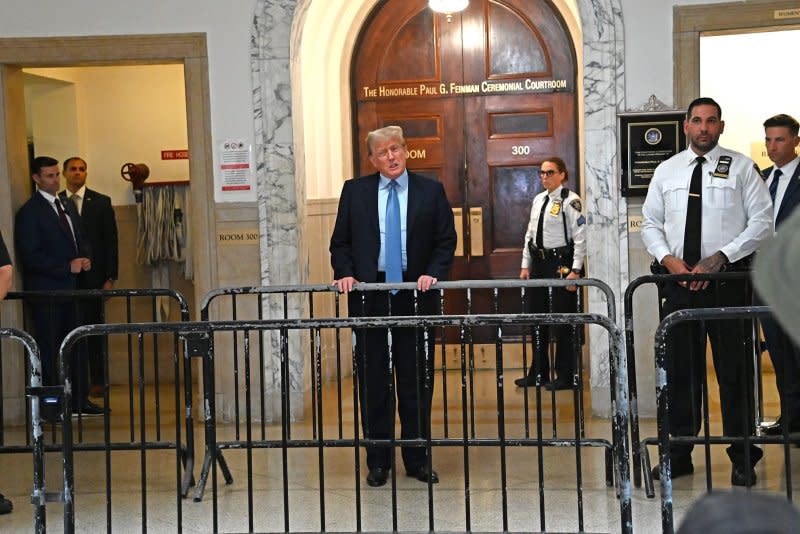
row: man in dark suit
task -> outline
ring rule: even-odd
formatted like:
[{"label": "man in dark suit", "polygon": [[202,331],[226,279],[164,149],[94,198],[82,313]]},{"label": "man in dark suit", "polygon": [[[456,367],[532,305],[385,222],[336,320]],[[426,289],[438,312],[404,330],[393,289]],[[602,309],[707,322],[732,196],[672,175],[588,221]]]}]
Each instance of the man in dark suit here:
[{"label": "man in dark suit", "polygon": [[[386,294],[366,293],[364,303],[351,292],[356,283],[415,281],[419,290],[426,293],[439,279],[445,279],[453,260],[456,243],[453,215],[442,184],[406,170],[407,148],[401,127],[389,126],[369,133],[365,141],[370,161],[378,173],[346,181],[341,196],[330,246],[334,283],[341,292],[348,293],[348,308],[351,316],[385,316],[391,307],[391,315],[414,315],[412,291],[402,291]],[[429,336],[429,357],[426,362],[421,333],[418,329],[396,329],[392,331],[392,359],[388,355],[387,331],[383,329],[365,329],[357,333],[358,377],[363,432],[367,439],[391,439],[394,423],[388,381],[390,360],[395,368],[397,398],[402,440],[429,436],[432,373],[433,335]],[[421,447],[403,447],[402,456],[407,475],[426,482],[438,483],[438,476],[430,467],[426,449]],[[375,486],[385,485],[391,465],[389,448],[372,446],[367,448],[368,485]],[[420,306],[429,314],[436,299],[423,298]]]},{"label": "man in dark suit", "polygon": [[[77,214],[70,205],[64,206],[57,197],[60,184],[58,161],[50,157],[43,156],[35,158],[31,168],[32,178],[38,189],[17,213],[15,223],[15,242],[22,268],[24,289],[35,291],[69,290],[77,288],[78,275],[91,269],[90,253]],[[43,379],[45,386],[57,384],[57,355],[62,340],[77,324],[75,307],[73,303],[50,299],[45,301],[31,301],[31,314],[35,338],[41,350]],[[71,366],[73,411],[91,415],[101,414],[103,410],[88,401],[85,387],[87,380],[85,360],[77,349]],[[80,390],[76,388],[81,384],[85,386]]]},{"label": "man in dark suit", "polygon": [[[776,232],[781,232],[780,226],[791,214],[800,203],[800,160],[795,151],[800,142],[798,121],[789,115],[780,114],[766,120],[763,125],[765,129],[765,143],[768,155],[774,165],[764,170],[763,174],[774,205],[774,224]],[[776,382],[781,404],[781,416],[774,424],[761,428],[766,435],[781,435],[785,425],[790,433],[800,433],[800,351],[773,318],[762,320],[762,325],[769,353],[775,370]]]},{"label": "man in dark suit", "polygon": [[[114,211],[109,197],[86,187],[87,167],[86,161],[79,157],[71,157],[63,162],[63,173],[67,188],[58,195],[65,201],[69,200],[74,206],[79,216],[92,253],[92,269],[81,274],[78,278],[78,288],[83,289],[112,289],[118,274],[118,237]],[[103,396],[104,374],[103,338],[92,335],[88,340],[88,354],[90,377],[89,393],[93,396]],[[104,322],[103,305],[102,299],[82,300],[83,324],[100,324]]]}]

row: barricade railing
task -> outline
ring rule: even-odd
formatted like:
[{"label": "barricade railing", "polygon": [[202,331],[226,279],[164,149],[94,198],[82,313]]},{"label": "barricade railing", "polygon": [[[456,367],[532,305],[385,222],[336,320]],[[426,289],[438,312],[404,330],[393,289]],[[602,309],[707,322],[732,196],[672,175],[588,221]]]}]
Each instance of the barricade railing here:
[{"label": "barricade railing", "polygon": [[[115,395],[115,399],[127,398],[127,408],[120,402],[110,414],[107,410],[101,422],[77,412],[76,438],[72,448],[77,451],[106,451],[107,459],[111,450],[138,450],[144,440],[142,424],[152,425],[155,439],[144,443],[147,448],[175,448],[179,450],[185,464],[182,492],[185,496],[193,482],[194,448],[194,433],[191,362],[175,350],[174,342],[158,337],[158,332],[152,332],[149,346],[134,350],[132,334],[120,340],[111,349],[107,338],[100,336],[85,337],[72,351],[58,353],[72,361],[76,356],[80,365],[85,365],[88,350],[100,351],[103,359],[103,406],[110,407],[109,364],[127,368],[127,395]],[[126,322],[157,321],[164,299],[176,307],[181,322],[190,320],[187,300],[178,292],[168,289],[115,289],[111,290],[70,290],[10,292],[5,300],[22,301],[25,330],[33,333],[34,339],[40,340],[57,352],[64,336],[73,326],[81,324],[84,306],[99,306],[101,320],[105,319],[107,306],[115,306],[114,316],[121,316]],[[26,429],[24,442],[9,440],[3,423],[2,390],[4,380],[8,378],[0,375],[0,453],[27,453],[32,451],[30,406],[26,408]],[[173,414],[179,423],[182,418],[185,428],[182,434],[173,432],[163,422],[173,415],[165,412],[161,401],[162,391],[165,387],[182,393],[183,406]],[[63,447],[58,434],[58,405],[45,396],[47,420],[42,428],[49,429],[50,436],[44,446],[46,451],[58,451]],[[53,329],[37,331],[36,319],[43,320],[58,316],[55,322],[61,321],[61,313],[67,313],[69,328],[59,333]],[[171,355],[170,360],[178,370],[159,370],[159,361],[165,353]],[[51,369],[43,374],[49,384],[63,383],[55,379],[61,369]],[[145,384],[152,390],[152,402],[142,403]],[[31,371],[26,364],[24,375],[12,378],[26,384]],[[72,383],[73,391],[83,390],[89,385]],[[163,384],[161,375],[171,373],[168,384]],[[2,366],[3,353],[0,348],[0,370]],[[127,425],[121,423],[127,414]],[[61,406],[62,418],[66,407]],[[54,360],[50,366],[59,365]]]},{"label": "barricade railing", "polygon": [[[751,449],[752,445],[782,445],[786,496],[792,499],[792,469],[790,455],[791,446],[800,444],[800,437],[789,434],[788,426],[784,425],[783,436],[757,436],[745,431],[741,436],[711,436],[707,403],[704,404],[703,419],[704,430],[702,436],[670,436],[670,390],[677,384],[670,384],[666,370],[669,364],[668,351],[669,336],[676,327],[686,323],[720,321],[765,319],[770,316],[770,308],[762,306],[742,306],[744,307],[685,309],[670,313],[660,324],[655,335],[655,359],[658,415],[658,441],[661,496],[662,529],[665,534],[672,534],[674,530],[673,510],[674,506],[671,446],[678,444],[703,445],[706,462],[705,470],[707,491],[712,491],[711,455],[711,445],[727,445],[742,444],[745,463],[752,463]],[[754,409],[741,415],[749,424],[753,423]],[[751,385],[742,395],[753,397],[753,390]],[[763,517],[762,521],[766,532],[770,518]],[[704,386],[704,400],[708,399]],[[748,408],[752,408],[752,403],[747,403]]]},{"label": "barricade railing", "polygon": [[[585,532],[583,509],[582,448],[602,445],[598,439],[583,438],[575,417],[572,437],[546,438],[542,426],[541,398],[537,398],[536,435],[530,436],[521,424],[507,421],[504,415],[507,409],[504,358],[507,342],[503,333],[507,328],[540,325],[594,324],[609,332],[612,365],[620,371],[615,378],[613,412],[614,471],[617,475],[618,491],[610,496],[619,499],[621,532],[632,532],[627,427],[627,384],[621,332],[610,318],[594,314],[500,314],[492,315],[438,315],[247,321],[208,321],[205,330],[187,334],[190,355],[204,355],[204,376],[209,378],[204,389],[206,436],[212,486],[212,532],[219,532],[218,508],[221,499],[225,509],[247,509],[247,517],[225,515],[225,527],[235,531],[309,530],[327,531],[326,471],[353,463],[354,487],[343,488],[339,477],[334,493],[345,492],[355,500],[354,531],[400,529],[401,521],[413,521],[416,527],[402,530],[453,530],[452,502],[443,508],[447,528],[435,522],[433,485],[427,481],[427,517],[422,518],[417,500],[412,518],[400,518],[398,511],[405,495],[399,495],[395,459],[391,454],[391,526],[363,525],[374,520],[371,499],[362,501],[360,447],[425,447],[429,461],[434,454],[438,460],[427,467],[453,463],[456,450],[462,455],[463,475],[456,484],[464,491],[463,516],[455,530],[475,531],[471,472],[486,465],[487,448],[499,451],[501,530],[510,532],[512,523],[519,523],[519,516],[512,513],[509,478],[516,479],[534,470],[534,458],[523,451],[534,449],[538,482],[523,510],[515,511],[525,516],[525,530],[532,530],[538,497],[540,530],[548,530],[545,507],[546,485],[544,451],[548,447],[556,453],[573,446],[575,451],[577,518],[578,531]],[[319,341],[322,331],[415,328],[424,336],[424,369],[416,372],[425,378],[426,393],[432,391],[433,356],[428,347],[433,329],[455,329],[459,340],[460,428],[458,435],[444,436],[440,425],[427,420],[429,430],[424,437],[398,439],[392,430],[390,439],[368,439],[361,437],[359,419],[358,372],[352,382],[352,431],[339,436],[339,425],[325,425],[326,401],[321,387],[320,344],[316,345],[312,368],[317,380],[315,432],[305,434],[293,424],[289,409],[290,385],[290,336],[310,334]],[[250,334],[279,333],[279,369],[274,370],[280,381],[281,419],[280,433],[271,439],[255,439],[249,408],[246,414],[244,439],[225,442],[217,439],[214,371],[216,342],[213,337],[225,332],[243,332],[245,405],[250,408]],[[473,437],[468,424],[468,330],[477,326],[495,330],[495,403],[489,410],[497,416]],[[242,492],[222,492],[218,489],[216,466],[221,448],[242,450],[246,456],[241,468],[248,473],[246,503],[230,502]],[[281,506],[271,500],[269,516],[264,516],[263,506],[255,507],[256,494],[267,490],[253,476],[254,465],[272,467],[280,474],[283,497]],[[319,490],[319,504],[312,508],[310,499],[292,516],[291,480],[296,476],[303,489]],[[389,363],[386,384],[393,404],[394,369]],[[319,519],[308,527],[313,508],[319,511]],[[276,525],[256,525],[256,518],[275,521]],[[354,369],[358,368],[356,343],[352,348]],[[472,456],[480,459],[477,465],[469,463]],[[563,462],[557,462],[557,472],[565,468]],[[178,327],[195,329],[192,322]],[[316,463],[316,476],[309,472]],[[338,519],[336,530],[344,531]],[[326,464],[326,457],[338,459]],[[579,388],[583,378],[576,377]],[[451,470],[447,477],[457,476]],[[336,436],[328,439],[328,431]]]},{"label": "barricade railing", "polygon": [[[10,339],[20,343],[24,354],[27,358],[27,365],[31,370],[26,395],[30,400],[30,412],[32,416],[32,423],[30,427],[30,434],[31,450],[33,454],[33,469],[31,501],[33,505],[33,516],[34,532],[41,533],[46,532],[46,501],[60,501],[63,493],[48,493],[45,486],[44,445],[43,434],[40,423],[40,404],[43,396],[61,398],[64,393],[64,386],[43,387],[42,382],[41,363],[38,345],[28,333],[20,330],[8,328],[0,328],[0,339]],[[64,450],[64,456],[61,463],[63,471],[64,491],[68,490],[66,483],[71,479],[66,471],[71,462]]]},{"label": "barricade railing", "polygon": [[[502,280],[439,282],[428,294],[436,295],[435,312],[442,314],[458,306],[467,313],[522,313],[530,309],[532,297],[544,297],[534,291],[546,292],[547,309],[553,310],[554,290],[575,285],[598,291],[606,304],[608,317],[616,320],[615,298],[610,288],[602,281],[591,279],[565,280]],[[214,313],[214,318],[263,320],[265,308],[271,308],[272,317],[295,318],[289,316],[299,310],[306,315],[297,318],[339,317],[343,309],[342,296],[332,285],[229,288],[214,290],[205,297],[201,309],[201,320],[208,320]],[[548,352],[551,360],[555,352],[552,328],[549,339],[543,339],[537,325],[529,330],[517,328],[513,335],[520,342],[523,373],[536,370],[536,382],[529,387],[536,390],[537,401],[541,407],[541,387],[547,384],[552,376],[542,376],[540,366],[531,365],[534,353],[544,344],[550,345]],[[332,344],[335,371],[330,378],[336,384],[338,435],[342,437],[342,387],[343,369],[348,368],[348,361],[342,357],[342,340],[348,338],[337,329],[327,337],[326,351]],[[474,380],[476,353],[473,332],[483,327],[468,328],[468,399],[471,436],[475,437],[476,419]],[[258,414],[265,414],[264,362],[265,356],[265,338],[259,336],[253,339],[258,357],[258,372],[256,384]],[[359,314],[364,317],[364,296],[377,291],[388,296],[391,288],[416,289],[415,283],[399,284],[358,284],[354,290],[363,297],[355,304],[362,308]],[[242,421],[240,392],[238,386],[234,390],[233,437],[222,444],[222,448],[238,448],[242,438]],[[229,367],[233,384],[241,384],[243,375],[240,348],[244,341],[234,334],[229,345],[233,350]],[[448,399],[448,381],[444,379],[448,372],[447,350],[450,345],[446,335],[438,335],[441,360],[437,369],[442,378],[442,399]],[[574,401],[579,407],[574,411],[581,435],[585,437],[584,426],[583,395],[573,382]],[[552,439],[558,439],[557,394],[554,389],[549,392]],[[209,472],[210,458],[207,449],[194,499],[201,500]],[[609,486],[614,482],[611,455],[614,444],[606,442],[606,476]],[[234,481],[222,452],[218,449],[217,457],[222,474],[229,485]],[[325,335],[318,339],[309,333],[307,344],[310,361],[314,361],[315,346],[326,341]],[[450,431],[448,402],[442,402],[440,407],[445,438]],[[311,406],[316,406],[318,387],[315,373],[310,373]],[[530,432],[529,399],[527,394],[523,398],[526,433]],[[414,298],[414,315],[428,313],[419,306],[424,293],[416,292]],[[579,343],[573,350],[578,356],[573,369],[582,375],[581,347]],[[572,341],[582,342],[582,329],[572,325]],[[266,417],[262,416],[258,430],[263,441],[266,435]],[[583,291],[576,291],[577,309],[583,310]],[[613,385],[618,370],[611,364],[610,377]],[[311,410],[312,428],[316,429],[317,411]],[[614,388],[611,386],[611,402],[614,403]],[[204,375],[204,383],[212,378]],[[550,362],[551,375],[555,366]],[[529,361],[529,339],[531,350]]]},{"label": "barricade railing", "polygon": [[[667,274],[646,275],[635,279],[627,287],[624,294],[624,325],[628,371],[629,396],[633,467],[633,482],[635,487],[642,487],[643,472],[648,470],[650,463],[646,455],[647,447],[656,445],[655,438],[641,440],[639,413],[639,398],[637,380],[635,341],[636,316],[634,304],[637,290],[644,287],[653,286],[659,291],[654,303],[658,311],[658,317],[663,318],[662,306],[663,300],[662,291],[666,284],[677,284],[694,281],[707,281],[711,284],[703,291],[707,293],[717,292],[720,284],[742,282],[742,303],[752,302],[752,287],[749,281],[749,271],[736,271],[710,274],[677,275]],[[757,426],[763,419],[763,392],[761,376],[761,345],[757,327],[753,324],[752,335],[748,336],[752,342],[756,381],[755,387],[756,403],[756,411],[754,417]],[[652,479],[649,472],[644,472],[644,480],[647,497],[654,498]]]},{"label": "barricade railing", "polygon": [[[59,373],[64,389],[60,423],[63,439],[60,445],[64,455],[64,533],[71,534],[76,531],[76,521],[82,520],[75,499],[76,491],[96,492],[99,488],[89,486],[96,478],[82,487],[75,483],[73,450],[90,450],[104,452],[104,504],[106,531],[112,533],[114,522],[123,522],[125,531],[135,528],[131,523],[134,517],[141,521],[141,531],[146,532],[153,517],[161,522],[174,523],[177,532],[183,532],[183,499],[192,480],[193,449],[188,448],[188,438],[185,445],[180,414],[191,410],[191,406],[185,404],[191,390],[185,396],[181,386],[190,387],[191,382],[181,382],[181,368],[189,369],[191,364],[182,334],[195,331],[205,323],[173,322],[156,323],[155,322],[80,326],[69,333],[62,342],[59,359]],[[67,355],[72,354],[80,343],[93,336],[107,338],[120,335],[126,339],[132,353],[136,354],[137,380],[138,435],[128,442],[115,441],[110,432],[107,411],[102,441],[90,443],[74,440],[71,395],[73,388],[70,370],[71,359]],[[146,336],[168,335],[172,342],[172,392],[171,405],[175,415],[172,436],[167,436],[166,428],[161,428],[162,421],[148,420],[148,394],[145,382]],[[133,496],[115,497],[113,492],[115,471],[112,467],[113,454],[122,451],[137,452],[139,459],[139,485]],[[148,500],[149,488],[160,494],[169,488],[169,471],[152,467],[148,460],[158,453],[174,451],[174,482],[175,514],[167,517],[158,517],[165,504],[157,499],[153,502]],[[85,524],[97,525],[95,514],[103,508],[96,504],[85,507]],[[126,481],[120,491],[130,491],[130,467],[116,467]],[[133,517],[129,511],[130,499],[140,499],[140,512]],[[124,508],[115,511],[114,504],[120,500]],[[158,456],[157,467],[165,462],[163,456]],[[32,424],[38,425],[37,413]],[[187,433],[192,427],[187,425]]]}]

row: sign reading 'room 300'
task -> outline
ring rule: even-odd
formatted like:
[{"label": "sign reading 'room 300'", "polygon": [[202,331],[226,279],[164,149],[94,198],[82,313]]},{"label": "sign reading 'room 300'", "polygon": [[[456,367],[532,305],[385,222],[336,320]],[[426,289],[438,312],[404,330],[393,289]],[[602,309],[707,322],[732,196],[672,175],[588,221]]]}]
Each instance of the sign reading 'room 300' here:
[{"label": "sign reading 'room 300'", "polygon": [[498,93],[539,93],[571,90],[566,79],[533,79],[529,78],[522,80],[486,80],[480,83],[468,84],[462,84],[453,82],[408,84],[387,86],[381,85],[376,87],[370,86],[362,86],[360,98],[391,98],[430,97],[452,95],[484,95]]}]

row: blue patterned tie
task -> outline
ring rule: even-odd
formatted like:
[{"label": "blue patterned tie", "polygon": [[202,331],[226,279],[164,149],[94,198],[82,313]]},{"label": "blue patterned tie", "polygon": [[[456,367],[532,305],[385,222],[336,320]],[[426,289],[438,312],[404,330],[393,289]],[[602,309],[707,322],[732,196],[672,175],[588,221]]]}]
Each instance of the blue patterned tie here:
[{"label": "blue patterned tie", "polygon": [[778,168],[773,174],[773,178],[769,186],[769,191],[773,204],[774,204],[779,183],[779,179],[782,175],[782,171]]},{"label": "blue patterned tie", "polygon": [[[398,283],[403,281],[402,276],[402,253],[401,232],[400,209],[397,191],[398,185],[394,179],[389,184],[389,192],[387,204],[385,221],[386,225],[385,245],[386,279],[386,283]],[[392,290],[391,293],[396,294],[398,290]]]}]

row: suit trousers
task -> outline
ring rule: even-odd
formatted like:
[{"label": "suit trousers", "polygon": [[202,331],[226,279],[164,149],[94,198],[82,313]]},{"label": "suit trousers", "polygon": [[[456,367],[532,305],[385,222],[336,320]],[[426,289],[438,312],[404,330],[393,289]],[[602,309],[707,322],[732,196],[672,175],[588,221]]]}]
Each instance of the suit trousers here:
[{"label": "suit trousers", "polygon": [[[718,382],[724,436],[732,437],[752,435],[754,430],[753,358],[751,338],[752,322],[744,319],[729,320],[691,321],[678,323],[667,335],[667,376],[669,387],[669,426],[671,436],[698,436],[702,422],[702,387],[706,377],[706,356],[707,338],[710,339],[714,367]],[[663,301],[661,319],[680,309],[726,306],[746,306],[751,304],[750,283],[743,281],[712,283],[703,291],[691,291],[675,283],[667,283],[661,290]],[[727,452],[732,462],[742,467],[746,466],[744,445],[740,443],[728,447]],[[672,459],[689,460],[693,444],[671,444]],[[750,445],[750,462],[753,466],[764,455],[758,447]]]},{"label": "suit trousers", "polygon": [[[40,349],[43,384],[47,386],[59,384],[58,356],[61,344],[66,335],[78,325],[80,320],[79,314],[80,306],[73,301],[65,302],[59,302],[55,299],[48,301],[41,301],[30,304],[34,337]],[[72,383],[72,400],[73,408],[80,406],[87,398],[88,369],[84,341],[73,345],[72,351],[66,355],[68,359],[69,373]]]},{"label": "suit trousers", "polygon": [[792,341],[780,325],[771,317],[761,319],[761,323],[770,357],[775,370],[776,384],[779,395],[781,408],[781,419],[784,424],[788,424],[790,428],[800,427],[800,350]]},{"label": "suit trousers", "polygon": [[[572,382],[580,352],[577,348],[580,344],[578,327],[566,325],[542,325],[533,327],[531,335],[534,350],[529,374],[541,373],[543,383],[551,381],[551,369],[548,355],[552,350],[554,339],[555,343],[555,374],[557,379]],[[542,287],[529,289],[530,294],[526,307],[532,313],[577,313],[577,292],[561,288],[548,288]],[[568,262],[554,258],[547,258],[537,261],[531,272],[531,278],[555,278],[559,267],[566,263],[571,266],[571,257]]]},{"label": "suit trousers", "polygon": [[[429,332],[427,356],[422,328],[364,328],[356,330],[356,343],[359,396],[363,435],[369,439],[391,439],[394,435],[394,414],[395,398],[401,426],[401,439],[427,438],[430,432],[430,414],[433,389],[433,358],[435,346],[433,332]],[[382,292],[371,292],[351,294],[349,301],[350,316],[362,316],[366,317],[414,315],[413,291],[400,291],[395,295]],[[367,468],[391,468],[391,451],[390,447],[367,446]],[[402,458],[406,469],[414,469],[427,464],[427,451],[425,447],[402,447]],[[389,351],[389,333],[391,329],[391,355]],[[423,309],[428,309],[423,303]]]}]

